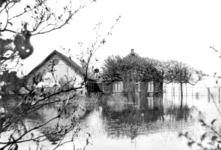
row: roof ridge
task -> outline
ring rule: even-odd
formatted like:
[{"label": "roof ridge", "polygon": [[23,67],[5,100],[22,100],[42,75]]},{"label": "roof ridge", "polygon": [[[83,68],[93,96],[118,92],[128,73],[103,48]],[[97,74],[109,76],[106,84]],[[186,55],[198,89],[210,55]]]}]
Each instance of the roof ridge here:
[{"label": "roof ridge", "polygon": [[76,69],[78,69],[78,73],[83,76],[86,76],[85,70],[81,68],[78,64],[71,59],[60,52],[56,50],[53,51],[42,61],[33,69],[25,76],[28,77],[36,71],[46,63],[50,58],[56,54],[59,56],[57,57],[60,57],[66,64],[77,72]]},{"label": "roof ridge", "polygon": [[137,54],[139,53],[135,53],[133,48],[132,50],[131,48],[131,52],[122,59],[126,59],[131,56],[134,56],[138,58],[143,58]]}]

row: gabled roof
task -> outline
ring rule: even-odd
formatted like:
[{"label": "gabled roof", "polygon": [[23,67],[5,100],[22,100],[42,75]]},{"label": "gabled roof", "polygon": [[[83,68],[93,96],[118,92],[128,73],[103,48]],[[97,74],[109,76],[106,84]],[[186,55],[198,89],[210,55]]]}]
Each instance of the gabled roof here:
[{"label": "gabled roof", "polygon": [[56,55],[62,60],[70,67],[78,72],[78,74],[82,76],[86,76],[86,74],[84,70],[76,63],[70,58],[55,50],[49,55],[38,65],[27,75],[27,77],[34,73],[40,68],[49,60],[54,56]]},{"label": "gabled roof", "polygon": [[124,59],[134,60],[137,59],[141,59],[141,58],[138,54],[134,52],[134,49],[131,49],[131,51],[128,55],[123,58]]}]

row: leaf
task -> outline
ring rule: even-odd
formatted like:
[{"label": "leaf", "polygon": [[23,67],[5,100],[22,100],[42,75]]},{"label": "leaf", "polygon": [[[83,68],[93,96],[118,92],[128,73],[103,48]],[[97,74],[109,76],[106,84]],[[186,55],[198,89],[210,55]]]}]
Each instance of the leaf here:
[{"label": "leaf", "polygon": [[205,122],[201,119],[198,121],[200,122],[202,126],[206,126]]},{"label": "leaf", "polygon": [[101,44],[105,44],[106,42],[106,40],[104,38],[101,42]]},{"label": "leaf", "polygon": [[219,137],[216,136],[212,136],[211,140],[214,141]]},{"label": "leaf", "polygon": [[193,141],[191,141],[187,143],[190,148],[195,142]]},{"label": "leaf", "polygon": [[215,119],[211,121],[211,125],[213,125],[216,120],[217,122],[217,119]]},{"label": "leaf", "polygon": [[183,133],[181,131],[178,135],[178,137],[182,137],[183,135]]},{"label": "leaf", "polygon": [[217,140],[217,143],[221,143],[220,139],[218,142]]},{"label": "leaf", "polygon": [[187,137],[188,137],[189,133],[187,132],[185,132],[184,136]]},{"label": "leaf", "polygon": [[200,140],[203,141],[206,137],[207,133],[205,133],[201,136]]},{"label": "leaf", "polygon": [[199,122],[203,123],[205,122],[201,119],[199,119]]}]

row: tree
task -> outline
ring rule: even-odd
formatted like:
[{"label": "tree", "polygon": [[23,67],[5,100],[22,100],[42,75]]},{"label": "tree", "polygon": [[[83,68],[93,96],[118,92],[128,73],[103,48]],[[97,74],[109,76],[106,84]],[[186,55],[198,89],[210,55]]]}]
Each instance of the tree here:
[{"label": "tree", "polygon": [[[180,84],[181,94],[181,108],[183,104],[183,84],[188,84],[195,85],[198,81],[202,80],[203,75],[202,71],[198,71],[184,63],[172,60],[164,62],[156,59],[148,58],[142,58],[138,56],[129,58],[123,58],[119,56],[109,56],[104,62],[104,66],[102,67],[103,71],[103,77],[106,82],[122,81],[127,80],[127,82],[131,82],[132,80],[141,81],[142,88],[141,89],[141,99],[146,99],[147,95],[147,85],[144,83],[148,82],[153,81],[154,85],[154,92],[158,89],[163,89],[163,83],[169,84],[170,83],[176,83]],[[128,88],[127,87],[126,82],[124,82],[124,89]]]},{"label": "tree", "polygon": [[112,55],[113,56],[108,56],[108,58],[104,60],[104,65],[102,67],[102,75],[105,81],[110,83],[115,81],[122,80],[121,71],[122,73],[121,66],[122,62],[123,64],[123,60],[121,56],[117,55],[116,56]]},{"label": "tree", "polygon": [[[59,10],[55,10],[55,4],[59,1],[47,0],[35,0],[31,1],[19,0],[4,0],[0,2],[0,17],[5,16],[5,20],[0,20],[0,81],[1,85],[0,100],[1,104],[4,104],[5,111],[0,114],[0,134],[9,132],[8,141],[1,141],[1,150],[6,149],[17,150],[20,143],[31,141],[35,142],[38,147],[39,143],[47,139],[55,139],[52,137],[57,137],[58,140],[54,149],[68,142],[72,142],[79,130],[77,125],[78,123],[76,116],[68,116],[71,118],[69,123],[61,125],[59,123],[66,114],[66,108],[70,106],[70,100],[78,95],[77,94],[76,90],[82,88],[83,84],[78,87],[71,87],[66,83],[62,82],[61,86],[56,86],[48,88],[44,86],[40,87],[37,85],[43,80],[42,78],[43,74],[39,74],[34,77],[31,85],[27,85],[27,77],[19,78],[16,71],[11,70],[21,65],[20,60],[28,58],[33,53],[34,49],[30,42],[31,37],[36,35],[45,34],[57,30],[70,23],[70,21],[76,13],[90,4],[97,1],[93,0],[84,2],[81,1],[78,8],[72,11],[72,0],[63,6],[57,3]],[[38,110],[44,107],[56,103],[63,103],[57,110],[57,114],[51,118],[38,125],[36,125],[32,128],[27,128],[22,119],[24,117],[29,117],[33,114],[37,113]],[[33,131],[41,129],[54,121],[57,121],[50,131],[35,135]],[[73,130],[74,127],[76,131],[72,134],[72,138],[66,142],[65,139],[66,134]],[[90,60],[86,62],[89,67]],[[73,114],[76,109],[72,108]],[[53,75],[53,68],[50,73]],[[11,38],[6,37],[10,34]],[[52,69],[55,64],[52,63]]]},{"label": "tree", "polygon": [[[70,23],[73,16],[82,9],[96,1],[91,0],[84,2],[82,1],[79,5],[79,7],[73,10],[71,1],[69,2],[66,1],[66,4],[61,4],[61,1],[43,0],[33,0],[29,1],[21,0],[3,0],[0,4],[0,14],[1,18],[0,25],[0,56],[1,70],[6,70],[17,65],[19,64],[18,58],[24,59],[30,56],[33,51],[33,47],[30,42],[30,38],[33,36],[48,33],[60,29],[64,26]],[[10,62],[12,59],[14,63],[13,66]],[[55,9],[57,4],[59,9]],[[12,38],[4,38],[8,36]]]},{"label": "tree", "polygon": [[[181,132],[179,135],[179,137],[183,137],[188,140],[187,146],[191,147],[195,146],[199,149],[205,150],[208,149],[215,150],[219,150],[221,145],[220,146],[221,141],[220,124],[216,124],[217,120],[218,119],[214,119],[209,123],[205,122],[205,121],[201,119],[198,121],[202,124],[200,125],[206,129],[206,130],[199,138],[199,140],[196,139],[192,137],[190,133],[188,131],[186,132]],[[214,98],[211,94],[213,102],[220,116],[221,116],[221,112],[220,109],[216,103]],[[217,73],[214,73],[213,77],[217,79],[216,82],[216,84],[218,84],[218,80],[221,78],[220,76],[216,76]],[[220,53],[220,50],[217,50],[214,46],[210,46],[210,48],[216,52]],[[210,76],[201,72],[199,72],[197,73],[201,75],[201,77],[206,76]],[[219,58],[221,57],[219,53]]]},{"label": "tree", "polygon": [[[96,75],[95,74],[99,72],[99,69],[94,67],[94,64],[92,62],[92,58],[95,54],[99,48],[107,42],[107,38],[111,35],[114,28],[119,22],[121,18],[121,16],[118,16],[115,23],[111,27],[110,29],[105,36],[100,35],[99,32],[100,27],[101,29],[102,22],[99,23],[95,25],[95,28],[93,29],[95,32],[95,39],[91,46],[86,48],[87,50],[86,52],[82,51],[83,52],[79,55],[78,56],[79,61],[80,59],[81,67],[85,70],[86,78],[85,76],[85,81],[87,80],[89,76],[92,77]],[[81,48],[83,47],[83,43],[81,42],[78,43]],[[97,61],[99,60],[95,58],[95,61]],[[97,77],[93,77],[95,78]]]},{"label": "tree", "polygon": [[202,72],[200,71],[198,71],[184,63],[172,60],[171,60],[166,63],[168,63],[170,67],[167,68],[169,68],[166,74],[166,81],[167,79],[168,83],[172,83],[171,82],[180,84],[181,100],[181,109],[183,105],[183,84],[188,84],[195,85],[198,81],[202,80]]},{"label": "tree", "polygon": [[[132,74],[135,74],[134,78],[137,78],[133,80],[135,80],[138,81],[138,80],[145,81],[151,81],[155,79],[157,74],[158,74],[157,70],[153,66],[152,64],[148,62],[145,58],[140,58],[142,57],[133,60],[126,58],[126,59],[121,57],[121,56],[116,55],[118,56],[109,56],[105,61],[104,59],[104,64],[102,68],[103,70],[103,76],[105,80],[105,81],[112,82],[121,80],[125,79],[128,80],[132,80],[132,79],[128,79],[132,77]],[[126,78],[124,77],[128,75],[131,75],[131,76]]]}]

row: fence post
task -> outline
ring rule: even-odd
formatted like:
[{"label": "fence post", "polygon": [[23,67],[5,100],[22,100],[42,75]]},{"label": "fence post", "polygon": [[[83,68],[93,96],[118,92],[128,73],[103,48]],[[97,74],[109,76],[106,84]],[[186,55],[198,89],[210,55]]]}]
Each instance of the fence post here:
[{"label": "fence post", "polygon": [[219,100],[219,104],[220,102],[220,87],[219,90],[219,94],[218,92]]},{"label": "fence post", "polygon": [[210,102],[210,88],[207,88],[208,92],[208,102]]},{"label": "fence post", "polygon": [[193,98],[193,85],[192,87],[192,100]]}]

